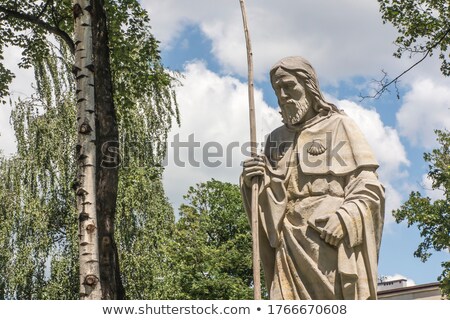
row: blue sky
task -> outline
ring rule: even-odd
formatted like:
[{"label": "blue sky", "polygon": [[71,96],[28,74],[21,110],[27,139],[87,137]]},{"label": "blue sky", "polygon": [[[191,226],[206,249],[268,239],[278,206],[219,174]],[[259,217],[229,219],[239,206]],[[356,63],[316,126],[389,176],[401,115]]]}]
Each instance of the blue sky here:
[{"label": "blue sky", "polygon": [[[317,70],[322,90],[328,99],[336,104],[359,123],[380,164],[379,175],[386,188],[386,219],[379,262],[379,275],[408,278],[411,284],[434,282],[441,271],[440,262],[449,259],[449,253],[436,253],[424,264],[412,255],[420,241],[419,230],[394,223],[390,212],[401,205],[411,191],[418,190],[433,198],[440,197],[439,192],[432,192],[426,176],[427,166],[421,155],[436,146],[433,129],[450,128],[450,80],[440,75],[438,59],[430,58],[400,80],[400,100],[393,94],[385,94],[379,100],[368,99],[361,101],[358,95],[372,92],[371,79],[380,79],[383,69],[393,77],[420,58],[397,60],[392,55],[396,48],[392,43],[397,34],[391,26],[382,24],[377,0],[276,0],[247,0],[248,19],[254,54],[258,140],[263,142],[263,136],[281,124],[276,100],[268,80],[268,71],[274,63],[285,56],[300,55],[308,59]],[[150,12],[153,33],[161,42],[161,55],[165,66],[182,74],[182,86],[176,87],[181,116],[181,127],[175,125],[169,137],[169,143],[177,137],[181,141],[188,141],[190,134],[200,145],[193,154],[200,166],[193,166],[188,163],[183,168],[174,164],[174,151],[169,144],[168,164],[164,176],[165,191],[176,210],[189,186],[212,178],[237,183],[241,168],[240,163],[245,157],[239,148],[249,140],[247,87],[246,80],[247,70],[245,44],[239,0],[141,0],[142,5]],[[15,97],[31,93],[30,81],[32,72],[17,69],[18,52],[13,47],[5,52],[6,61],[17,75],[11,89]],[[0,117],[0,148],[6,155],[15,151],[14,134],[8,122],[10,107],[6,106]],[[221,164],[216,167],[207,166],[202,160],[206,150],[217,151],[217,144],[224,149],[211,160]],[[180,153],[181,160],[187,161],[187,149]]]}]

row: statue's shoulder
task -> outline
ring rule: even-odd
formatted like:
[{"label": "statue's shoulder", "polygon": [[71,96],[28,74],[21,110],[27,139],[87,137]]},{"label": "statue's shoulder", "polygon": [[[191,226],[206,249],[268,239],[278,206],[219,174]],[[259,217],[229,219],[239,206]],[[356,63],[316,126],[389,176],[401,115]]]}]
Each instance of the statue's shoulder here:
[{"label": "statue's shoulder", "polygon": [[339,112],[341,113],[337,113],[333,116],[335,119],[334,121],[338,122],[340,124],[336,127],[341,131],[345,132],[345,134],[350,138],[354,143],[356,139],[360,141],[359,143],[367,144],[367,141],[365,136],[357,122],[357,121],[348,115],[343,111]]},{"label": "statue's shoulder", "polygon": [[355,121],[342,110],[339,112],[335,112],[330,115],[323,120],[312,126],[312,130],[327,131],[338,131],[343,130],[347,132],[351,132],[357,135],[358,137],[362,135],[361,131],[360,131],[359,127]]},{"label": "statue's shoulder", "polygon": [[330,116],[326,118],[325,122],[332,123],[337,123],[335,124],[341,123],[345,125],[348,124],[355,125],[355,124],[354,120],[350,117],[342,110],[339,111],[341,112],[333,112]]}]

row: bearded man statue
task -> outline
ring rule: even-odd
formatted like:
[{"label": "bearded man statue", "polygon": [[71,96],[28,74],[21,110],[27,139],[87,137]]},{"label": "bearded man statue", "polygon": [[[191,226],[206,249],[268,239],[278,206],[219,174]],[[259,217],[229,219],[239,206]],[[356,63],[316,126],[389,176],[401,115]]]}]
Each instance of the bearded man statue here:
[{"label": "bearded man statue", "polygon": [[310,63],[301,57],[287,57],[276,63],[270,71],[270,77],[281,111],[283,125],[270,133],[266,142],[264,154],[244,161],[241,179],[241,190],[247,212],[251,214],[251,186],[253,177],[259,177],[259,233],[260,255],[270,299],[376,299],[378,256],[384,219],[384,189],[378,180],[376,172],[378,165],[372,151],[355,122],[335,106],[325,100],[320,90],[316,74]]}]

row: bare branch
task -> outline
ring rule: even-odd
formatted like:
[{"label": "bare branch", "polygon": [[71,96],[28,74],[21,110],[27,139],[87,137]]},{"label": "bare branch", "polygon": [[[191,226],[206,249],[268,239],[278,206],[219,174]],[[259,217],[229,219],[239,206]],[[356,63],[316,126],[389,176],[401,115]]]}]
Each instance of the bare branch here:
[{"label": "bare branch", "polygon": [[67,33],[60,29],[42,20],[35,16],[28,14],[16,11],[11,10],[0,5],[0,12],[5,13],[6,17],[10,17],[29,22],[36,25],[53,34],[62,38],[69,48],[72,54],[76,53],[75,52],[75,45],[71,37]]},{"label": "bare branch", "polygon": [[381,88],[374,93],[373,95],[369,95],[365,96],[360,95],[361,101],[367,98],[377,99],[381,97],[381,95],[385,92],[389,92],[389,86],[394,85],[396,89],[397,93],[397,98],[399,98],[399,93],[398,89],[397,84],[400,78],[419,64],[429,56],[430,52],[430,50],[426,52],[426,53],[421,59],[405,70],[393,79],[390,81],[386,81],[387,77],[387,73],[383,70],[384,75],[382,79],[378,81],[373,80],[381,85]]},{"label": "bare branch", "polygon": [[445,39],[450,32],[450,28],[444,32],[441,38],[425,51],[425,52],[421,59],[416,62],[397,76],[393,79],[391,81],[387,81],[387,73],[383,71],[384,77],[380,80],[373,80],[380,84],[380,89],[376,91],[373,95],[360,95],[361,101],[368,98],[375,99],[379,99],[384,92],[389,92],[388,88],[392,85],[394,85],[396,89],[397,94],[397,98],[399,98],[399,91],[397,87],[397,84],[400,78],[418,65],[431,55],[433,50]]}]

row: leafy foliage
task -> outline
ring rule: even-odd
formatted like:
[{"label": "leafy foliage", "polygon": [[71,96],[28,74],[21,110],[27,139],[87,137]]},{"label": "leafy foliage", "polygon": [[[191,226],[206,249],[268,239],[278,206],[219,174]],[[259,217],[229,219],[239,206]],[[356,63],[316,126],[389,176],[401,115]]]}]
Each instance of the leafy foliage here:
[{"label": "leafy foliage", "polygon": [[[66,40],[71,38],[68,35],[72,33],[73,26],[71,14],[71,1],[67,0],[63,1],[30,1],[0,0],[0,78],[1,82],[0,89],[0,98],[3,102],[8,93],[8,86],[15,75],[3,65],[3,48],[6,46],[15,46],[22,49],[22,58],[19,66],[23,68],[32,68],[41,58],[50,54],[51,48],[51,44],[48,40],[48,35],[52,32],[58,32],[66,37]],[[36,18],[34,22],[29,19]]]},{"label": "leafy foliage", "polygon": [[173,257],[178,259],[176,266],[178,270],[180,293],[176,298],[181,299],[252,299],[252,276],[251,235],[248,220],[244,210],[239,189],[236,185],[212,180],[190,188],[184,198],[188,202],[180,207],[180,218],[176,225],[174,249]]},{"label": "leafy foliage", "polygon": [[[398,223],[407,220],[408,226],[417,225],[423,240],[413,254],[425,262],[431,255],[430,250],[433,249],[438,251],[449,250],[450,246],[450,133],[447,131],[441,131],[437,130],[436,133],[440,144],[440,148],[424,154],[425,161],[429,162],[429,169],[428,176],[432,182],[432,188],[442,190],[444,194],[444,198],[433,201],[428,197],[424,197],[418,192],[412,192],[408,200],[402,205],[400,209],[394,211],[394,216]],[[450,261],[441,264],[444,269],[439,279],[443,293],[450,295]]]},{"label": "leafy foliage", "polygon": [[399,35],[395,41],[398,46],[395,56],[399,58],[405,53],[409,53],[410,57],[416,54],[427,56],[437,53],[441,62],[441,72],[446,76],[450,76],[450,58],[449,54],[450,36],[450,22],[449,15],[450,5],[448,0],[378,0],[384,23],[390,22],[397,28]]},{"label": "leafy foliage", "polygon": [[[3,246],[0,250],[0,298],[17,299],[76,299],[78,295],[78,269],[77,222],[74,193],[71,187],[75,174],[76,114],[72,71],[73,21],[71,0],[54,1],[0,0],[0,100],[8,96],[8,85],[14,75],[2,64],[2,51],[7,45],[22,48],[21,67],[34,69],[36,94],[29,99],[16,102],[12,118],[19,151],[13,158],[0,158],[0,215],[5,218],[0,221],[0,240]],[[114,90],[113,94],[118,120],[122,159],[119,175],[119,189],[117,203],[117,241],[124,281],[129,298],[165,298],[165,292],[171,292],[155,285],[160,281],[157,274],[169,273],[168,264],[163,264],[164,249],[174,227],[173,211],[164,195],[161,182],[162,169],[160,164],[165,155],[167,133],[173,120],[179,122],[173,87],[176,83],[175,77],[164,69],[160,60],[157,41],[150,32],[148,13],[143,9],[137,0],[105,0],[105,8],[108,14],[108,29]]]},{"label": "leafy foliage", "polygon": [[[450,76],[450,55],[449,51],[450,39],[450,21],[449,17],[450,7],[448,0],[378,0],[384,23],[390,22],[397,28],[399,35],[395,42],[399,46],[394,56],[401,58],[406,52],[411,57],[418,54],[423,57],[402,75],[429,56],[437,53],[441,63],[440,70],[444,76]],[[450,160],[449,156],[450,138],[448,131],[436,131],[441,148],[425,154],[424,158],[429,164],[428,176],[432,181],[432,188],[444,191],[444,199],[432,201],[429,197],[424,197],[418,192],[412,192],[409,198],[398,210],[393,211],[397,222],[407,220],[408,226],[417,225],[423,240],[413,254],[425,262],[429,257],[431,248],[438,251],[447,250],[450,246],[450,219],[449,215],[450,201],[449,197],[450,179]],[[442,274],[439,278],[443,293],[450,294],[450,262],[444,262],[442,265],[444,269]],[[383,92],[388,85],[397,81],[401,75],[388,83],[382,82],[383,86],[379,93]]]},{"label": "leafy foliage", "polygon": [[[42,89],[41,94],[29,99],[16,102],[12,118],[19,151],[13,157],[0,159],[0,214],[2,218],[0,222],[0,238],[2,242],[0,265],[2,272],[0,296],[5,299],[75,299],[78,295],[77,259],[78,255],[76,214],[74,208],[74,194],[70,187],[75,168],[73,157],[76,133],[72,121],[75,116],[71,95],[61,95],[56,103]],[[54,64],[53,55],[41,60],[40,71],[51,75],[49,68],[57,68],[60,72],[62,67]],[[39,84],[45,87],[52,83],[54,79],[50,77]]]},{"label": "leafy foliage", "polygon": [[153,176],[155,171],[147,167],[135,167],[120,170],[118,210],[118,218],[116,223],[122,275],[128,299],[169,299],[172,292],[178,288],[170,284],[172,279],[172,267],[168,262],[168,247],[173,234],[174,224],[174,217],[173,210],[165,197],[161,181]]}]

